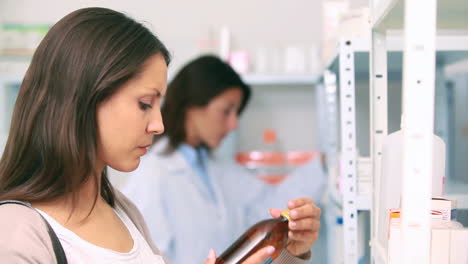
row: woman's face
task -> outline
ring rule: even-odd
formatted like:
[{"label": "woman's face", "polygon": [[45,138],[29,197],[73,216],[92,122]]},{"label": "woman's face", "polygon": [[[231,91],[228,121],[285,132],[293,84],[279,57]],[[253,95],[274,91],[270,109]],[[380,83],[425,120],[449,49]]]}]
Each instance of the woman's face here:
[{"label": "woman's face", "polygon": [[228,133],[237,128],[238,122],[238,113],[242,98],[242,91],[239,87],[234,87],[227,90],[215,97],[204,107],[193,107],[188,109],[187,112],[186,126],[187,143],[195,146],[201,143],[205,144],[211,148],[215,148],[219,146],[222,140]]},{"label": "woman's face", "polygon": [[146,153],[148,147],[152,144],[152,135],[162,133],[164,130],[160,109],[160,102],[166,91],[167,81],[167,68],[165,60],[161,54],[156,54],[148,59],[144,66],[143,70],[139,75],[125,83],[117,92],[98,106],[97,114],[98,130],[98,155],[99,161],[117,170],[126,172],[135,170],[138,166],[140,161],[140,157]]}]

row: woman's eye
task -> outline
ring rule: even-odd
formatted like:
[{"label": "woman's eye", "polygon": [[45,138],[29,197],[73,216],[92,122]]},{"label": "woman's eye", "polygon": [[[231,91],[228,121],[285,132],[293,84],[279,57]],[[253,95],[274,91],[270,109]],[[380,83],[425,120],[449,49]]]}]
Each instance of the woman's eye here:
[{"label": "woman's eye", "polygon": [[227,116],[231,115],[233,113],[237,113],[237,109],[233,107],[229,107],[231,108],[224,109],[223,112],[224,115]]},{"label": "woman's eye", "polygon": [[143,110],[151,109],[153,107],[149,104],[147,104],[145,103],[139,102],[140,108]]}]

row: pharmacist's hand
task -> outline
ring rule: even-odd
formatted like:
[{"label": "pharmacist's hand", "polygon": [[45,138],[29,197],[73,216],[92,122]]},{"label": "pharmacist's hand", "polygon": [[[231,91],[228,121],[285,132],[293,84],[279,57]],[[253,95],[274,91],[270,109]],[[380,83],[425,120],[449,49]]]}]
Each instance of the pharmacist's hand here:
[{"label": "pharmacist's hand", "polygon": [[[268,257],[272,255],[275,249],[271,246],[267,246],[267,247],[261,249],[252,255],[240,264],[262,264]],[[208,257],[204,264],[215,264],[216,260],[216,255],[215,253],[211,248],[208,254]]]},{"label": "pharmacist's hand", "polygon": [[[297,198],[288,202],[288,207],[290,210],[291,221],[289,223],[289,229],[287,246],[286,248],[291,255],[298,256],[303,256],[304,254],[308,254],[311,248],[318,238],[318,236],[320,225],[320,218],[321,212],[320,208],[316,206],[312,200],[308,198]],[[281,210],[277,209],[270,209],[270,214],[276,218],[280,217]]]}]

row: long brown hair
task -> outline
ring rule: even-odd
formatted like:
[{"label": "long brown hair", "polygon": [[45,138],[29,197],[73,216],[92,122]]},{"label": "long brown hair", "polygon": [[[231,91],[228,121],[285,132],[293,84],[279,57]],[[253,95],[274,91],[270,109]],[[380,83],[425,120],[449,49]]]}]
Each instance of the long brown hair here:
[{"label": "long brown hair", "polygon": [[165,128],[165,133],[155,137],[155,141],[164,136],[169,137],[169,143],[167,153],[174,151],[178,146],[186,140],[186,130],[185,123],[187,110],[191,107],[202,107],[207,106],[212,99],[226,91],[234,87],[242,89],[242,99],[238,114],[240,115],[249,101],[251,90],[249,86],[245,83],[232,67],[217,57],[212,55],[203,55],[187,63],[175,76],[169,85],[167,91],[161,111]]},{"label": "long brown hair", "polygon": [[[96,111],[100,103],[114,94],[125,82],[134,77],[141,71],[146,60],[155,54],[162,54],[169,65],[170,55],[163,43],[144,26],[123,14],[106,8],[85,8],[73,12],[63,18],[51,28],[36,50],[21,86],[14,110],[9,135],[3,155],[0,161],[0,200],[13,199],[31,202],[48,201],[68,193],[72,194],[73,207],[77,198],[76,191],[95,174],[97,155],[97,130]],[[101,196],[113,207],[116,199],[113,190],[104,169],[101,174],[101,188],[94,200]]]}]

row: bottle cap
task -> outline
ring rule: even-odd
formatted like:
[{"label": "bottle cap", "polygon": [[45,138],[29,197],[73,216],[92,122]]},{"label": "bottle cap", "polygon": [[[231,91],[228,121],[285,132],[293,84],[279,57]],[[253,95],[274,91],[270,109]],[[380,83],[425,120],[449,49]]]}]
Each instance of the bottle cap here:
[{"label": "bottle cap", "polygon": [[288,209],[286,209],[281,212],[281,216],[282,216],[288,220],[289,221],[291,221],[290,214],[290,210]]}]

